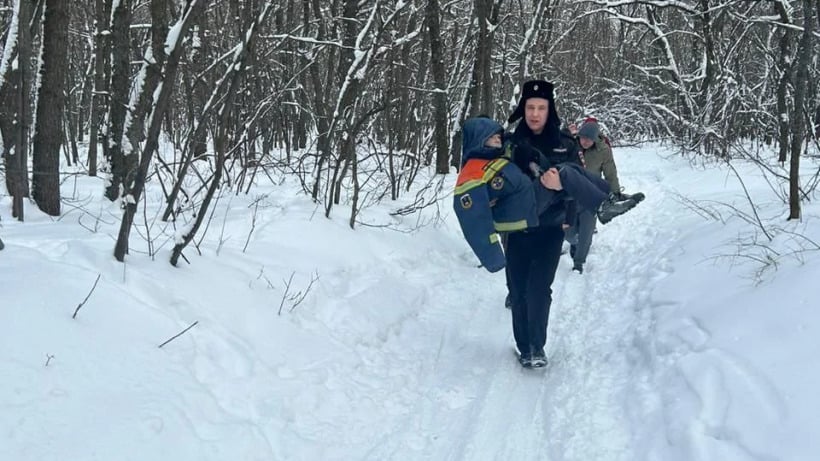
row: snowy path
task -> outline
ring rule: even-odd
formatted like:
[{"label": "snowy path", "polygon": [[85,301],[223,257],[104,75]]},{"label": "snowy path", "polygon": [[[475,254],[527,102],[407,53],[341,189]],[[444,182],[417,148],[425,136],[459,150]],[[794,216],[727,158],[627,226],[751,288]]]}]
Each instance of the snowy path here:
[{"label": "snowy path", "polygon": [[[92,234],[65,218],[60,228],[46,218],[23,225],[4,220],[4,263],[19,269],[0,277],[0,293],[13,293],[0,311],[0,375],[13,377],[0,387],[0,460],[176,459],[181,460],[323,460],[754,461],[799,460],[804,453],[815,453],[817,416],[789,395],[815,396],[814,382],[800,377],[817,362],[813,347],[781,346],[788,339],[812,336],[820,327],[809,312],[815,301],[808,290],[785,316],[752,311],[742,299],[758,293],[726,290],[732,279],[717,274],[724,269],[696,264],[713,250],[720,226],[708,227],[681,208],[675,187],[688,192],[693,173],[715,185],[711,194],[725,194],[722,173],[694,171],[685,160],[667,161],[652,153],[633,151],[620,157],[621,182],[648,195],[637,209],[599,229],[583,277],[570,272],[571,261],[564,255],[555,282],[547,348],[550,364],[546,370],[523,370],[514,359],[510,312],[504,308],[504,277],[475,267],[476,261],[452,222],[441,228],[425,227],[413,235],[371,228],[350,231],[344,219],[325,220],[299,191],[289,198],[279,190],[263,203],[253,238],[249,238],[248,203],[225,204],[224,242],[206,241],[192,263],[178,268],[137,255],[122,266],[109,257],[115,226]],[[295,273],[293,290],[304,290],[314,272],[321,277],[302,306],[278,314],[285,281]],[[101,282],[76,320],[70,316],[99,273]],[[797,270],[784,281],[807,287],[817,281]],[[156,346],[195,321],[199,325],[161,350]],[[765,327],[784,333],[760,335]],[[88,190],[99,191],[99,185],[89,180]]]},{"label": "snowy path", "polygon": [[[630,433],[644,413],[656,410],[658,398],[649,374],[651,313],[647,308],[648,286],[665,275],[659,241],[670,237],[657,232],[657,223],[670,218],[663,213],[641,213],[665,198],[659,186],[642,183],[650,198],[635,211],[600,229],[586,272],[582,277],[570,272],[571,262],[564,256],[556,282],[547,349],[551,362],[548,370],[523,370],[514,359],[509,311],[503,308],[503,275],[490,275],[464,264],[462,270],[452,271],[446,261],[428,260],[426,266],[448,268],[436,274],[418,274],[418,261],[398,259],[384,268],[393,277],[404,280],[407,292],[398,296],[411,314],[397,321],[396,326],[382,342],[364,347],[361,355],[370,357],[352,370],[342,365],[329,370],[329,381],[341,380],[348,404],[335,415],[349,419],[320,437],[328,442],[321,456],[325,459],[339,459],[356,452],[355,459],[586,460],[640,460],[636,445],[645,434]],[[348,281],[360,291],[350,298],[348,309],[357,305],[363,291],[379,290],[383,277]],[[365,414],[372,427],[366,428],[355,424],[356,414]],[[381,416],[379,424],[372,424],[374,410]],[[431,286],[423,286],[428,280],[438,281]],[[328,384],[327,392],[338,390]]]}]

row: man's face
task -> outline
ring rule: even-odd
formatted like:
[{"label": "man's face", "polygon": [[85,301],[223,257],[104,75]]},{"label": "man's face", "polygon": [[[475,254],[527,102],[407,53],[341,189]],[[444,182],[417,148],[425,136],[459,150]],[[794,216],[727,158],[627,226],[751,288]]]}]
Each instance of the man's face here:
[{"label": "man's face", "polygon": [[580,144],[583,149],[588,149],[594,145],[594,140],[584,136],[580,136],[579,139]]},{"label": "man's face", "polygon": [[543,130],[546,124],[548,117],[549,101],[543,98],[538,98],[537,97],[527,99],[525,103],[525,121],[532,132],[539,135]]}]

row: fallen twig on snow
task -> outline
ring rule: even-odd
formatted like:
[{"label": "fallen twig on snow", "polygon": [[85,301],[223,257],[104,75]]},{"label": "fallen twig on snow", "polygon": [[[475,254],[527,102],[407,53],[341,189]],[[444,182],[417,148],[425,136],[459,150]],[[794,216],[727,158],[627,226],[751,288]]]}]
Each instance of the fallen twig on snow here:
[{"label": "fallen twig on snow", "polygon": [[295,272],[292,273],[289,279],[285,284],[285,290],[282,297],[277,315],[281,315],[282,309],[285,301],[289,301],[291,305],[289,312],[292,312],[306,297],[315,282],[319,280],[318,272],[311,276],[311,279],[308,285],[305,289],[292,294],[289,293],[290,288]]},{"label": "fallen twig on snow", "polygon": [[192,328],[198,324],[198,321],[196,321],[179,333],[167,340],[158,346],[160,348],[182,335]]},{"label": "fallen twig on snow", "polygon": [[71,319],[75,319],[80,309],[88,300],[95,289],[99,280],[100,280],[101,274],[98,274],[98,275],[90,291],[83,301],[78,305],[74,312]]}]

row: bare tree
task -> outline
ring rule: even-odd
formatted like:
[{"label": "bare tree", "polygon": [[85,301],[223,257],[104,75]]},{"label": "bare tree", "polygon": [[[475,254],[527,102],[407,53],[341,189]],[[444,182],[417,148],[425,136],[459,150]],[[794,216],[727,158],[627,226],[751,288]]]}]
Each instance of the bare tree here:
[{"label": "bare tree", "polygon": [[[12,216],[21,221],[24,221],[24,198],[29,196],[29,187],[27,170],[29,145],[30,103],[31,74],[30,69],[31,43],[31,33],[30,28],[32,4],[29,0],[16,0],[0,64],[0,130],[3,134],[3,157],[6,170],[6,183],[8,191],[12,198]],[[16,68],[11,64],[16,58],[17,64]]]},{"label": "bare tree", "polygon": [[98,165],[98,146],[99,130],[102,123],[102,115],[108,100],[108,78],[110,66],[110,60],[109,45],[110,39],[109,20],[112,0],[95,0],[94,45],[94,72],[89,127],[88,167],[90,176],[96,176]]},{"label": "bare tree", "polygon": [[216,190],[220,185],[220,181],[227,153],[227,143],[228,135],[227,130],[231,109],[232,98],[234,97],[245,68],[246,62],[251,54],[256,35],[271,9],[273,1],[269,0],[265,4],[261,12],[245,35],[244,41],[238,47],[233,60],[222,80],[220,86],[226,83],[223,87],[225,91],[223,102],[218,111],[218,130],[215,142],[215,148],[217,155],[217,162],[209,188],[193,226],[183,235],[181,240],[173,249],[170,261],[175,267],[183,249],[190,243],[202,223],[207,210]]},{"label": "bare tree", "polygon": [[431,62],[431,69],[435,86],[433,90],[434,120],[434,133],[436,152],[436,173],[445,174],[449,172],[449,160],[448,155],[449,151],[447,139],[447,98],[444,60],[442,48],[440,21],[440,9],[438,0],[427,0],[425,21],[430,38]]},{"label": "bare tree", "polygon": [[63,128],[62,123],[65,98],[65,79],[64,70],[67,66],[69,11],[70,3],[60,0],[46,0],[44,13],[42,54],[35,128],[33,139],[33,154],[32,195],[39,208],[46,213],[55,216],[60,215],[60,164],[59,153],[63,137]]},{"label": "bare tree", "polygon": [[789,219],[799,219],[801,215],[800,179],[799,175],[801,154],[803,147],[807,140],[807,135],[809,124],[806,116],[808,112],[804,106],[806,98],[809,67],[812,57],[814,26],[813,14],[820,16],[820,11],[815,11],[817,5],[808,0],[803,0],[803,29],[798,51],[794,84],[795,89],[794,96],[795,115],[791,129],[790,169],[789,180]]},{"label": "bare tree", "polygon": [[163,117],[169,105],[175,84],[175,80],[182,49],[182,41],[196,16],[204,10],[207,0],[187,0],[181,16],[172,29],[175,34],[168,36],[166,51],[168,55],[161,72],[162,80],[158,84],[159,91],[154,93],[154,98],[149,117],[150,122],[147,127],[146,140],[141,150],[139,166],[134,176],[133,183],[129,188],[130,196],[126,198],[122,221],[115,248],[114,255],[117,260],[122,262],[128,250],[128,243],[130,232],[137,209],[137,205],[142,195],[153,155],[158,146],[160,133]]},{"label": "bare tree", "polygon": [[109,181],[106,187],[105,195],[112,201],[120,197],[122,185],[128,172],[134,165],[128,161],[134,157],[125,157],[123,142],[123,138],[128,107],[130,83],[130,32],[132,0],[120,0],[112,5],[111,22],[111,64],[110,97],[106,138],[103,150],[106,155],[110,170]]},{"label": "bare tree", "polygon": [[[793,67],[793,53],[792,44],[794,40],[795,31],[790,27],[784,27],[777,30],[780,35],[778,50],[778,68],[780,76],[777,88],[777,104],[779,143],[779,162],[787,162],[790,145],[790,135],[791,115],[794,108],[790,106],[789,93],[792,87]],[[773,5],[783,24],[792,25],[792,20],[789,6],[782,1],[774,1]]]}]

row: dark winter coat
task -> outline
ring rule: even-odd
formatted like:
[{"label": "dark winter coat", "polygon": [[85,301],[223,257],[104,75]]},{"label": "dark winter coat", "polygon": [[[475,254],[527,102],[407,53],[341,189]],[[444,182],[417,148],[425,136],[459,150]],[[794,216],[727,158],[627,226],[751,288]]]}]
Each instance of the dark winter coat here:
[{"label": "dark winter coat", "polygon": [[[571,163],[582,165],[577,144],[574,138],[559,131],[558,125],[548,123],[543,132],[537,135],[531,131],[526,122],[522,121],[508,138],[510,155],[515,163],[533,179],[537,175],[529,166],[530,161],[538,164],[540,171],[545,171],[550,168],[557,167],[564,163]],[[559,191],[545,210],[539,214],[539,224],[541,228],[573,223],[575,219],[575,202],[563,191]]]},{"label": "dark winter coat", "polygon": [[463,130],[463,166],[456,183],[453,206],[465,239],[484,267],[492,273],[505,268],[505,259],[497,232],[512,232],[537,227],[539,211],[552,204],[557,194],[543,187],[538,179],[531,179],[522,170],[503,155],[509,149],[484,147],[488,138],[503,131],[499,123],[487,118],[471,118],[465,122]]}]

